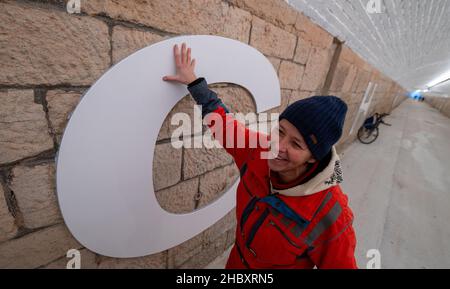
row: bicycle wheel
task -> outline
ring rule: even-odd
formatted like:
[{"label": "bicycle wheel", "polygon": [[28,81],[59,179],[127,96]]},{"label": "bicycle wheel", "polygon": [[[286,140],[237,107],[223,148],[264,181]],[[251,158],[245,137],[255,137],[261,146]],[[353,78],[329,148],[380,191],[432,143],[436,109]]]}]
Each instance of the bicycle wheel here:
[{"label": "bicycle wheel", "polygon": [[374,142],[377,138],[379,134],[378,126],[372,129],[366,129],[363,125],[358,131],[358,132],[357,136],[360,142],[364,144],[369,144]]}]

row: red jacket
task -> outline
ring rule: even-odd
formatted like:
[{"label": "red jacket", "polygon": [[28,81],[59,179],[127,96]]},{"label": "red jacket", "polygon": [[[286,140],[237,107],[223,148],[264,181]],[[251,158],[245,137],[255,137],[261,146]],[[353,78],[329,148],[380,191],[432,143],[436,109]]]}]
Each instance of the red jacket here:
[{"label": "red jacket", "polygon": [[[247,145],[251,135],[258,136],[260,133],[248,129],[242,124],[227,114],[228,110],[212,91],[206,88],[206,80],[201,84],[196,83],[189,90],[198,103],[204,105],[202,114],[213,112],[220,115],[223,125],[219,126],[212,122],[209,126],[213,135],[233,158],[241,173],[241,178],[237,189],[236,214],[237,222],[236,241],[228,260],[226,268],[240,269],[247,268],[261,269],[294,268],[357,268],[354,256],[356,241],[354,230],[352,226],[353,214],[348,206],[347,197],[341,190],[339,184],[342,180],[340,161],[334,146],[328,162],[320,172],[316,173],[306,181],[290,188],[274,188],[273,183],[274,177],[270,172],[267,159],[261,159],[261,152],[268,151],[260,146],[256,148],[237,148],[237,135],[245,135]],[[233,144],[224,141],[231,136],[225,133],[234,131]]]}]

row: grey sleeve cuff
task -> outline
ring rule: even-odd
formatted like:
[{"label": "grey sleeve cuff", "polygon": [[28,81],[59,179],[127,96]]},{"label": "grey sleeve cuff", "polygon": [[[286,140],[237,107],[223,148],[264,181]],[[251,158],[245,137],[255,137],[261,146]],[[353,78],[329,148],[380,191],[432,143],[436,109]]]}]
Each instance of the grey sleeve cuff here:
[{"label": "grey sleeve cuff", "polygon": [[202,117],[205,117],[209,113],[217,109],[219,105],[223,107],[227,114],[229,111],[214,91],[210,90],[206,81],[204,78],[201,78],[192,83],[194,85],[188,85],[188,89],[190,93],[198,105],[202,105]]}]

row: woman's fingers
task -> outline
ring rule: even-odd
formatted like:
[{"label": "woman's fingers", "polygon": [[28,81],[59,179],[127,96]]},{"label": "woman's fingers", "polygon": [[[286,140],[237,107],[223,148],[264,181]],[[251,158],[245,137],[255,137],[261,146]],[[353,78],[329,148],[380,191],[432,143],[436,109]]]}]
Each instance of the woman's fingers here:
[{"label": "woman's fingers", "polygon": [[184,43],[182,43],[181,59],[181,62],[183,65],[186,64],[186,44]]},{"label": "woman's fingers", "polygon": [[175,62],[178,67],[184,65],[190,65],[191,63],[191,48],[187,48],[186,45],[186,43],[182,43],[181,47],[181,51],[179,51],[178,46],[176,43],[174,46],[174,50]]},{"label": "woman's fingers", "polygon": [[169,75],[162,78],[165,81],[174,81],[184,83],[190,82],[194,76],[195,78],[194,71],[196,62],[195,59],[191,59],[191,48],[187,47],[186,43],[182,43],[181,48],[181,52],[177,44],[174,45],[173,50],[176,66],[176,75]]},{"label": "woman's fingers", "polygon": [[178,81],[178,77],[176,76],[164,76],[163,79],[165,81]]},{"label": "woman's fingers", "polygon": [[186,62],[189,66],[191,62],[191,48],[188,48],[187,51],[187,55]]},{"label": "woman's fingers", "polygon": [[179,67],[181,64],[180,54],[179,53],[178,46],[175,44],[173,49],[174,51],[175,62],[177,67]]}]

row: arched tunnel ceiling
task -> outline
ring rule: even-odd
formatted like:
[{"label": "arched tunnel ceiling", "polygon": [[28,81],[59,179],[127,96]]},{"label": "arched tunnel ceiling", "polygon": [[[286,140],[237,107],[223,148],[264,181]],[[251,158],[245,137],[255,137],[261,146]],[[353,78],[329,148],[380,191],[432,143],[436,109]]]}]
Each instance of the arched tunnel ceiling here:
[{"label": "arched tunnel ceiling", "polygon": [[[369,0],[285,0],[292,6],[303,13],[332,34],[337,37],[374,66],[388,76],[397,81],[408,90],[424,89],[431,82],[443,74],[450,71],[450,0],[380,0],[381,13],[368,13],[366,9]],[[450,81],[435,87],[431,91],[450,95]]]}]

